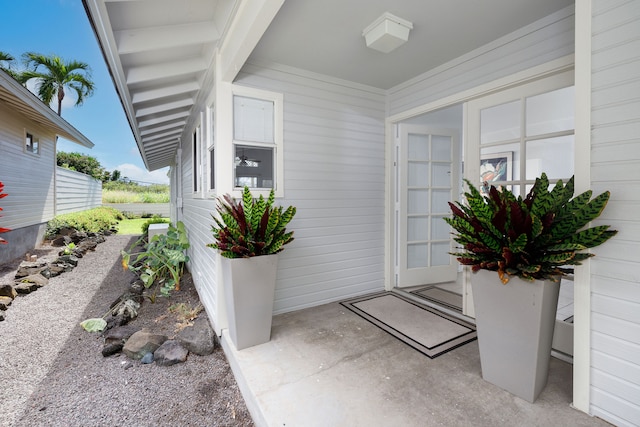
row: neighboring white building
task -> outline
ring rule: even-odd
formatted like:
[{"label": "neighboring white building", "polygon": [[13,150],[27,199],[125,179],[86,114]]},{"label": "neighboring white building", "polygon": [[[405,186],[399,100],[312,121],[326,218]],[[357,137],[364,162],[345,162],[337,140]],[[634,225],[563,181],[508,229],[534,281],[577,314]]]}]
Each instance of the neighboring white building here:
[{"label": "neighboring white building", "polygon": [[[620,232],[615,238],[593,251],[598,255],[576,272],[574,290],[574,407],[618,425],[640,425],[640,219],[637,214],[640,203],[640,3],[631,1],[505,1],[469,2],[464,10],[442,1],[292,0],[193,0],[186,2],[83,0],[148,169],[171,167],[172,219],[185,221],[191,243],[189,268],[216,332],[227,327],[217,255],[204,245],[212,241],[210,229],[217,194],[237,194],[244,183],[263,193],[274,186],[280,204],[297,206],[298,213],[290,225],[296,239],[280,256],[274,313],[293,311],[370,292],[456,276],[457,268],[448,255],[449,238],[439,219],[447,213],[445,201],[458,196],[460,175],[478,183],[481,162],[507,162],[507,182],[524,190],[542,170],[558,179],[576,175],[577,190],[612,191],[610,203],[598,223],[610,224]],[[413,22],[408,42],[387,54],[367,48],[362,31],[386,11]],[[429,140],[430,153],[413,148]],[[468,295],[464,312],[473,315]]]},{"label": "neighboring white building", "polygon": [[56,215],[56,143],[57,135],[86,147],[93,147],[93,143],[57,114],[52,109],[3,71],[0,70],[0,179],[5,185],[4,191],[8,196],[0,200],[1,213],[0,224],[13,230],[2,235],[9,243],[5,245],[0,245],[0,263],[19,257],[41,244],[46,227],[46,223]]}]

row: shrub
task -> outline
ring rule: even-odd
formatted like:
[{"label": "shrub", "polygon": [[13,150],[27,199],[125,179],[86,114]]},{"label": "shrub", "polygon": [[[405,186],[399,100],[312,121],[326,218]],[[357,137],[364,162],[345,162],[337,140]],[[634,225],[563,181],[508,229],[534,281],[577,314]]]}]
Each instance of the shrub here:
[{"label": "shrub", "polygon": [[50,239],[56,236],[62,228],[73,228],[79,231],[90,232],[103,232],[109,230],[121,220],[125,218],[120,211],[114,208],[106,207],[99,207],[89,210],[59,215],[54,218],[47,223],[47,229],[45,233],[45,237]]}]

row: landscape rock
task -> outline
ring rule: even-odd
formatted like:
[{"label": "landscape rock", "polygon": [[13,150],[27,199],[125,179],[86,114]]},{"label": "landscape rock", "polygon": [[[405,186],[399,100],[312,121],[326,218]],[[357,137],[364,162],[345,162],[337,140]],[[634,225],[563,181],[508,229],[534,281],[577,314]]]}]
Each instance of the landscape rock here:
[{"label": "landscape rock", "polygon": [[188,353],[188,350],[175,340],[166,340],[153,354],[156,364],[163,366],[170,366],[178,363],[182,363],[186,361]]},{"label": "landscape rock", "polygon": [[4,313],[2,312],[0,312],[0,321],[4,321],[5,319]]},{"label": "landscape rock", "polygon": [[85,253],[89,251],[94,251],[97,246],[97,242],[90,238],[88,239],[83,241],[78,245],[77,250],[84,254]]},{"label": "landscape rock", "polygon": [[152,353],[159,348],[161,344],[165,342],[168,338],[164,335],[153,333],[146,329],[144,329],[134,333],[125,343],[122,350],[125,355],[132,359],[137,360],[141,359],[146,353]]},{"label": "landscape rock", "polygon": [[17,295],[17,293],[11,284],[0,284],[0,296],[8,297],[14,299]]},{"label": "landscape rock", "polygon": [[55,238],[51,241],[51,245],[55,247],[60,247],[65,246],[72,242],[71,238],[66,235],[59,235],[59,236]]},{"label": "landscape rock", "polygon": [[72,255],[63,255],[58,257],[55,261],[55,263],[69,265],[73,267],[76,267],[79,261],[79,260],[76,256]]},{"label": "landscape rock", "polygon": [[86,232],[78,231],[73,231],[69,236],[71,239],[73,243],[77,244],[88,237]]},{"label": "landscape rock", "polygon": [[37,260],[35,261],[23,261],[20,265],[15,275],[15,278],[18,279],[36,274],[40,274],[45,277],[50,277],[48,261],[44,260]]},{"label": "landscape rock", "polygon": [[0,310],[4,311],[8,309],[8,308],[11,304],[13,300],[13,298],[6,296],[0,296]]},{"label": "landscape rock", "polygon": [[154,360],[154,354],[150,352],[148,352],[144,354],[144,355],[140,360],[142,364],[149,364],[153,362]]},{"label": "landscape rock", "polygon": [[18,294],[23,295],[28,294],[32,292],[37,290],[39,287],[37,284],[33,283],[26,282],[24,283],[20,283],[15,285],[14,288]]},{"label": "landscape rock", "polygon": [[216,340],[215,334],[206,316],[201,315],[194,320],[193,326],[187,327],[180,331],[176,339],[191,353],[202,356],[214,353]]},{"label": "landscape rock", "polygon": [[27,294],[32,292],[47,284],[48,284],[48,279],[40,274],[35,274],[20,278],[13,286],[14,290],[19,294]]},{"label": "landscape rock", "polygon": [[104,345],[102,351],[102,355],[105,357],[121,352],[126,341],[132,335],[140,329],[133,326],[128,325],[113,328],[108,330],[104,335]]},{"label": "landscape rock", "polygon": [[129,292],[134,295],[142,295],[145,289],[145,286],[143,281],[139,279],[134,279],[136,280],[132,281],[129,287]]}]

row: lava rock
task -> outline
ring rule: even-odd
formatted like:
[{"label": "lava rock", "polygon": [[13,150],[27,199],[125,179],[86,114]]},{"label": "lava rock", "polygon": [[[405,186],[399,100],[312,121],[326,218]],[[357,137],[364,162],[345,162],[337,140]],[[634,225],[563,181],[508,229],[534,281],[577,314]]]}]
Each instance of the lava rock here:
[{"label": "lava rock", "polygon": [[150,352],[148,352],[144,354],[144,355],[140,360],[142,364],[149,364],[153,362],[154,360],[154,353]]},{"label": "lava rock", "polygon": [[0,296],[0,310],[5,311],[6,311],[11,304],[13,300],[14,299],[7,296]]},{"label": "lava rock", "polygon": [[188,353],[188,350],[175,340],[166,340],[153,354],[156,364],[163,366],[169,366],[186,361]]},{"label": "lava rock", "polygon": [[132,359],[137,360],[141,359],[145,354],[154,352],[163,343],[168,339],[165,335],[155,334],[146,329],[144,329],[134,333],[125,343],[122,350],[125,355]]},{"label": "lava rock", "polygon": [[8,297],[12,299],[14,299],[17,295],[17,293],[11,284],[0,284],[0,296]]},{"label": "lava rock", "polygon": [[192,326],[185,328],[178,334],[177,339],[188,351],[194,354],[203,356],[208,355],[214,352],[216,345],[216,339],[215,334],[206,316],[202,315],[195,319]]}]

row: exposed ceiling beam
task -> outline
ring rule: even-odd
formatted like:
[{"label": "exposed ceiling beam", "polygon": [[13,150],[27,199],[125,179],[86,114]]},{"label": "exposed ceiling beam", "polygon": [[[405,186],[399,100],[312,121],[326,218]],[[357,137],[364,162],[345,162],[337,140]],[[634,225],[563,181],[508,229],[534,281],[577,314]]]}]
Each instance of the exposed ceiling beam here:
[{"label": "exposed ceiling beam", "polygon": [[156,104],[151,107],[141,108],[136,111],[136,117],[138,118],[150,115],[178,109],[186,108],[190,108],[194,103],[193,99],[189,98],[161,104]]},{"label": "exposed ceiling beam", "polygon": [[176,113],[144,121],[139,121],[138,125],[141,130],[145,128],[164,123],[170,121],[184,118],[189,117],[190,112],[186,111],[184,112]]},{"label": "exposed ceiling beam", "polygon": [[118,48],[119,55],[145,52],[169,48],[201,44],[204,43],[214,43],[219,37],[219,33],[213,21],[207,21],[188,24],[155,27],[140,29],[132,29],[113,32]]},{"label": "exposed ceiling beam", "polygon": [[137,92],[132,95],[132,103],[136,104],[144,102],[156,100],[161,98],[190,93],[196,93],[200,88],[196,80],[171,86],[164,86],[161,88]]},{"label": "exposed ceiling beam", "polygon": [[[163,126],[159,126],[148,129],[141,132],[141,135],[146,138],[150,135],[156,134],[164,136],[167,135],[179,132],[183,132],[181,131],[185,124],[185,121],[179,121],[177,122],[170,123]],[[163,134],[158,133],[164,131],[170,131]]]},{"label": "exposed ceiling beam", "polygon": [[178,61],[160,63],[144,66],[131,68],[127,75],[127,85],[133,85],[139,83],[166,78],[183,76],[195,73],[200,73],[206,70],[209,64],[201,58],[193,58],[191,59],[185,59]]}]

